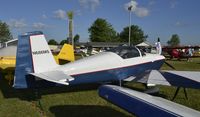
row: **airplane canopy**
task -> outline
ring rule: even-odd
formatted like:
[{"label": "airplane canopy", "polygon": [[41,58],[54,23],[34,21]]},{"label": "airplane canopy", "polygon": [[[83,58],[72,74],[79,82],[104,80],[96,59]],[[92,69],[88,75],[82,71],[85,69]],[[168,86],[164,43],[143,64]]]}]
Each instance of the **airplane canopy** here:
[{"label": "airplane canopy", "polygon": [[142,56],[146,54],[144,52],[139,50],[139,49],[135,47],[125,46],[119,46],[121,47],[114,48],[108,51],[110,51],[115,53],[124,59],[136,57],[140,57],[142,54]]}]

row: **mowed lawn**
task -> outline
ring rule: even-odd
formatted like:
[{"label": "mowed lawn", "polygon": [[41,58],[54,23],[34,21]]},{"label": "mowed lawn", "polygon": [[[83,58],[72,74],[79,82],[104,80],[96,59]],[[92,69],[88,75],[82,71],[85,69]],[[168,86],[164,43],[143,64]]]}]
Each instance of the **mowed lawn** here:
[{"label": "mowed lawn", "polygon": [[[131,114],[104,100],[98,96],[98,92],[97,90],[100,85],[98,84],[81,85],[69,87],[57,87],[44,89],[40,90],[38,95],[35,90],[15,90],[9,86],[6,80],[0,78],[0,117],[95,117],[134,117]],[[186,88],[189,100],[187,100],[184,95],[182,88],[174,101],[175,102],[185,105],[189,107],[200,111],[200,90],[194,89],[187,89]],[[196,58],[191,62],[184,61],[168,60],[167,62],[174,66],[178,70],[187,70],[200,71],[200,58]],[[177,87],[158,86],[160,87],[160,91],[159,95],[164,98],[171,100],[173,97]],[[128,83],[124,85],[135,89],[143,90],[144,86],[138,83]],[[161,69],[170,69],[165,63]]]}]

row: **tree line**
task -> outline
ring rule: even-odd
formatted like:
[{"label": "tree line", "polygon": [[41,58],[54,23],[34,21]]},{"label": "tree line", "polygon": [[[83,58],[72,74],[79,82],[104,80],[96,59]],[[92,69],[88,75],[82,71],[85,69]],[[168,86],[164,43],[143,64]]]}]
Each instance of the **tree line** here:
[{"label": "tree line", "polygon": [[[70,42],[70,38],[68,36],[68,38],[63,40],[59,43],[54,39],[50,39],[48,42],[49,45],[64,45],[65,43],[69,43]],[[73,39],[74,39],[74,42],[77,43],[79,42],[80,36],[77,34],[76,34]]]},{"label": "tree line", "polygon": [[[89,37],[90,41],[93,42],[128,42],[129,32],[129,26],[123,28],[123,30],[119,33],[115,31],[115,30],[110,23],[108,23],[105,19],[99,18],[97,18],[92,25],[88,30],[90,34]],[[135,25],[131,25],[131,39],[130,39],[132,44],[137,44],[147,40],[148,35],[145,35],[143,31],[139,26]]]},{"label": "tree line", "polygon": [[[128,42],[129,30],[129,26],[122,28],[124,29],[120,32],[115,31],[115,30],[110,23],[105,20],[107,19],[97,18],[93,23],[88,29],[89,35],[89,40],[92,42]],[[142,42],[147,40],[148,35],[144,34],[143,30],[138,26],[136,25],[131,25],[131,44],[135,44],[134,45]],[[8,25],[0,20],[0,43],[6,42],[7,41],[13,38]],[[169,41],[166,43],[171,46],[175,46],[180,44],[180,39],[178,34],[173,34]],[[48,42],[49,44],[54,45],[58,45],[58,44],[62,45],[69,42],[69,38],[63,40],[59,43],[54,39],[50,39]],[[77,34],[73,37],[75,43],[79,42],[80,37],[79,34]]]},{"label": "tree line", "polygon": [[[116,32],[110,23],[108,23],[105,19],[97,18],[99,19],[95,20],[91,27],[88,29],[89,33],[90,33],[89,38],[91,42],[128,42],[129,36],[129,26],[123,28],[123,30],[119,33]],[[131,39],[131,44],[135,45],[145,41],[148,37],[148,35],[144,34],[143,30],[138,26],[136,25],[131,25],[131,36],[130,41]],[[167,41],[167,44],[170,46],[176,46],[180,44],[180,39],[178,35],[179,34],[173,34],[169,41]]]}]

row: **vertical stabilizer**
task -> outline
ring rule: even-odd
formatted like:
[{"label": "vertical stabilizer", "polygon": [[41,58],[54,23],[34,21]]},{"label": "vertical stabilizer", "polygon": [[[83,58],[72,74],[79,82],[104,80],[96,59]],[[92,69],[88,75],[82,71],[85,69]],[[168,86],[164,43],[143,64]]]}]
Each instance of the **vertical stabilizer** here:
[{"label": "vertical stabilizer", "polygon": [[52,69],[53,68],[57,67],[57,65],[52,54],[48,44],[47,43],[46,39],[45,39],[44,35],[32,35],[34,36],[30,36],[30,46],[32,57],[33,67],[33,71],[34,73],[38,73],[48,71]]},{"label": "vertical stabilizer", "polygon": [[58,57],[58,59],[66,60],[71,62],[75,61],[74,52],[73,46],[69,44],[64,44],[61,50],[60,51],[60,52],[57,57]]},{"label": "vertical stabilizer", "polygon": [[32,84],[33,83],[28,80],[32,80],[27,77],[27,74],[32,73],[38,73],[47,71],[56,67],[57,67],[57,65],[55,61],[48,45],[42,32],[32,32],[21,35],[18,38],[18,43],[17,50],[16,63],[15,74],[14,83],[13,87],[18,88],[26,88],[31,87]]}]

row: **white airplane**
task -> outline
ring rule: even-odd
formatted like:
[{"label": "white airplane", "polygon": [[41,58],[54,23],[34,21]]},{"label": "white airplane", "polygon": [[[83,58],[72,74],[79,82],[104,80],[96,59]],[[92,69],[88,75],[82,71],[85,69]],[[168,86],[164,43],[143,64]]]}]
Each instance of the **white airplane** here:
[{"label": "white airplane", "polygon": [[30,75],[52,82],[65,85],[71,85],[83,83],[88,83],[114,81],[120,81],[136,75],[146,71],[150,69],[159,69],[162,65],[165,59],[162,55],[152,54],[146,54],[141,51],[135,47],[123,47],[117,48],[109,52],[104,52],[73,62],[63,65],[57,65],[55,61],[47,43],[43,34],[39,32],[32,33],[27,33],[18,37],[18,43],[16,65],[14,83],[14,88],[26,88],[31,87],[35,84],[33,81],[29,82],[29,81],[34,79],[26,76]]},{"label": "white airplane", "polygon": [[[18,37],[18,43],[16,65],[14,83],[14,88],[25,88],[32,87],[36,84],[32,80],[36,79],[28,76],[34,76],[40,79],[60,84],[67,85],[71,85],[85,83],[103,82],[112,81],[117,81],[128,80],[132,80],[145,83],[156,84],[170,85],[181,86],[196,88],[200,88],[199,84],[199,78],[197,78],[200,74],[199,72],[180,72],[173,71],[161,72],[165,77],[159,75],[160,72],[154,70],[159,70],[165,60],[164,56],[156,54],[146,54],[135,47],[131,47],[123,46],[112,50],[107,52],[102,52],[98,54],[63,65],[58,65],[55,61],[43,34],[40,32],[30,32]],[[177,79],[177,77],[184,73],[189,77],[185,79]],[[176,78],[170,79],[168,78],[172,75],[177,75]],[[42,81],[37,79],[36,81]],[[149,75],[148,80],[146,79]],[[166,77],[169,79],[164,78]],[[31,80],[31,82],[28,81]]]},{"label": "white airplane", "polygon": [[[200,88],[200,82],[199,75],[200,77],[200,72],[170,71],[159,71],[160,68],[165,61],[165,57],[161,55],[155,54],[146,54],[135,47],[121,46],[123,47],[116,48],[110,51],[104,52],[91,56],[63,65],[57,65],[55,61],[47,43],[44,36],[42,32],[31,32],[26,34],[18,36],[18,43],[16,65],[14,82],[13,87],[18,88],[32,88],[40,86],[43,87],[46,85],[56,85],[60,84],[65,85],[71,85],[87,83],[92,83],[114,81],[121,81],[125,80],[130,81],[135,81],[145,83],[167,85],[171,85],[180,87]],[[108,94],[101,96],[107,99]]]}]

